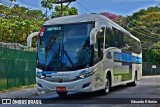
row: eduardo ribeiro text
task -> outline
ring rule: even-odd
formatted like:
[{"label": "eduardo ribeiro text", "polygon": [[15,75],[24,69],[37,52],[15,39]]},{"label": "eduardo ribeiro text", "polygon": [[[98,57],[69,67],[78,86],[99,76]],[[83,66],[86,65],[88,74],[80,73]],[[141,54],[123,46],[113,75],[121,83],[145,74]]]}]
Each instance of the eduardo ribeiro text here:
[{"label": "eduardo ribeiro text", "polygon": [[159,102],[157,100],[147,99],[142,99],[144,100],[140,99],[138,100],[131,100],[131,104],[157,104]]}]

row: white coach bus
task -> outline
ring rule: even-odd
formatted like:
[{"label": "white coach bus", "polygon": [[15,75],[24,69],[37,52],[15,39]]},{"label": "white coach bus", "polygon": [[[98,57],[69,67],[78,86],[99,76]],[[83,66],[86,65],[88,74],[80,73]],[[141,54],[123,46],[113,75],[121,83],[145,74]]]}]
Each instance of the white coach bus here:
[{"label": "white coach bus", "polygon": [[63,96],[67,95],[67,92],[91,92],[99,90],[104,94],[108,94],[111,86],[112,87],[122,84],[129,84],[135,86],[137,80],[141,79],[142,75],[142,55],[141,44],[139,40],[123,28],[107,18],[101,15],[93,14],[88,15],[77,15],[61,17],[49,20],[44,23],[42,28],[39,34],[37,52],[37,58],[36,79],[37,87],[39,91],[56,91],[59,96]]}]

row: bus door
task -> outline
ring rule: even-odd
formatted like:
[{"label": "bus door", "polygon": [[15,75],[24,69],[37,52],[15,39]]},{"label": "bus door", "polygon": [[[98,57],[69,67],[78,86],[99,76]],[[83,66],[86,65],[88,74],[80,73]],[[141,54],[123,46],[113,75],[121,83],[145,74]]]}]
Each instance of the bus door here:
[{"label": "bus door", "polygon": [[94,88],[97,90],[102,88],[104,83],[103,74],[104,74],[103,71],[103,60],[102,62],[103,58],[103,54],[104,40],[104,28],[102,28],[102,32],[98,32],[96,36],[96,42],[94,46],[94,61],[93,59],[94,66],[96,71],[94,81],[95,85],[94,83]]}]

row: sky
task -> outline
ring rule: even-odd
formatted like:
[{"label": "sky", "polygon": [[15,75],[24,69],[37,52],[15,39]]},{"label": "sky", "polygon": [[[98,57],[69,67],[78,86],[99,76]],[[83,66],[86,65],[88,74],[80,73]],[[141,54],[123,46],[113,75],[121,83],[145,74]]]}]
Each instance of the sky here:
[{"label": "sky", "polygon": [[[72,8],[73,6],[76,7],[78,10],[79,14],[95,13],[108,12],[114,13],[120,15],[126,16],[127,15],[131,15],[135,12],[141,9],[145,9],[152,6],[160,6],[160,0],[76,0],[76,2],[72,2],[70,5]],[[41,0],[17,0],[17,2],[15,2],[19,4],[19,5],[27,7],[31,9],[40,9],[44,12],[45,12],[45,8],[42,8],[41,5]],[[9,2],[9,0],[0,0],[1,1]],[[54,10],[49,10],[49,15],[52,11]]]}]

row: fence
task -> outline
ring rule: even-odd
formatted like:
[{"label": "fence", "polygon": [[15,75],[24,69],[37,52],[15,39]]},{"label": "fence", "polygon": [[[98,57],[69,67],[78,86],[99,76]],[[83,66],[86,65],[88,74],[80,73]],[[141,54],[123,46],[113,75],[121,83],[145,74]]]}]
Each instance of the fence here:
[{"label": "fence", "polygon": [[27,85],[35,84],[35,77],[36,59],[36,54],[35,52],[31,52],[19,50],[12,49],[6,48],[0,48],[0,90],[2,90],[9,89],[14,87],[29,86]]},{"label": "fence", "polygon": [[143,64],[143,68],[142,72],[143,70],[142,75],[160,75],[160,65],[156,65],[149,62],[144,62]]}]

